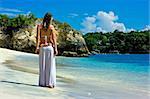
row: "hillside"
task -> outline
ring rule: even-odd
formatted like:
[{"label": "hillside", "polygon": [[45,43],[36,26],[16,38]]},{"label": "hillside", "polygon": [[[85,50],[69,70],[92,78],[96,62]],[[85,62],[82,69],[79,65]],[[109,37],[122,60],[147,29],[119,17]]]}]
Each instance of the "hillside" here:
[{"label": "hillside", "polygon": [[84,36],[86,42],[88,47],[91,52],[100,53],[124,53],[139,54],[148,53],[150,52],[149,35],[150,31],[149,30],[147,31],[133,31],[126,33],[122,33],[124,32],[118,31],[116,29],[116,31],[108,33],[98,33],[100,32],[92,33],[88,33],[85,35]]},{"label": "hillside", "polygon": [[[10,49],[34,53],[35,49],[36,42],[36,38],[37,24],[41,24],[43,19],[37,18],[32,14],[28,14],[30,15],[19,15],[15,17],[11,18],[5,15],[0,15],[0,47],[8,48]],[[82,34],[78,31],[74,29],[68,24],[66,23],[62,23],[56,20],[54,20],[53,23],[52,23],[58,32],[58,47],[59,55],[70,56],[87,56],[89,52],[84,39],[82,36]]]}]

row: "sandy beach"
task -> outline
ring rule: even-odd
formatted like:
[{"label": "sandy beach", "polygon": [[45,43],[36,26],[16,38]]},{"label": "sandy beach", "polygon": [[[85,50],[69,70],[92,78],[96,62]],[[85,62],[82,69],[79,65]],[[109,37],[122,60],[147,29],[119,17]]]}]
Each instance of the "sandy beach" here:
[{"label": "sandy beach", "polygon": [[[149,87],[145,73],[146,72],[140,74],[136,73],[136,76],[131,70],[126,72],[125,68],[123,69],[116,69],[120,67],[119,66],[123,66],[123,64],[122,63],[118,64],[111,63],[102,62],[94,64],[92,58],[70,58],[58,56],[57,59],[57,84],[56,88],[53,89],[41,87],[38,86],[38,55],[34,54],[21,52],[2,48],[0,48],[0,97],[3,99],[59,99],[115,99],[148,99],[150,93],[149,92]],[[117,64],[118,66],[117,68],[112,66],[116,66]],[[92,68],[90,66],[94,66],[96,67]],[[89,64],[89,67],[87,66],[85,65]],[[124,67],[126,67],[126,63],[125,65]],[[145,80],[145,82],[141,81]],[[110,64],[110,67],[106,67],[109,66]],[[83,64],[78,64],[81,63]]]},{"label": "sandy beach", "polygon": [[[53,89],[40,87],[38,85],[38,70],[32,70],[32,68],[28,67],[25,68],[21,66],[18,63],[17,66],[15,62],[12,61],[14,60],[16,55],[31,55],[37,57],[38,57],[38,55],[26,53],[22,52],[14,51],[7,49],[0,48],[0,86],[0,97],[3,99],[40,99],[60,99],[66,99],[64,94],[60,94],[66,90],[61,89],[61,87],[59,86],[63,85],[63,82],[60,82],[61,78],[58,78],[57,81],[58,81],[57,84],[58,85],[57,87]],[[69,99],[74,99],[71,97],[69,97]]]}]

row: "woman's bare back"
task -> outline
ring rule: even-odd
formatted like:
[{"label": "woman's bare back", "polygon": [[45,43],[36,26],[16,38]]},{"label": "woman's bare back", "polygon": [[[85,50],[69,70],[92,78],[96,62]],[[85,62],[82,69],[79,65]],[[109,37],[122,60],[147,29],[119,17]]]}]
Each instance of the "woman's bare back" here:
[{"label": "woman's bare back", "polygon": [[53,40],[53,34],[51,29],[50,28],[46,29],[47,28],[41,28],[40,31],[40,44],[45,44],[45,37],[46,35],[47,41],[46,42],[49,43],[53,44],[54,43]]}]

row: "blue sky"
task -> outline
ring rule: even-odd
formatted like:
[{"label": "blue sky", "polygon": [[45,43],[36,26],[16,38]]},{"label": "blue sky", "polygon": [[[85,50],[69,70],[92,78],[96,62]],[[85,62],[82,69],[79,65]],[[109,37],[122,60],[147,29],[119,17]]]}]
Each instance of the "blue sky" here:
[{"label": "blue sky", "polygon": [[[13,16],[17,14],[26,14],[30,12],[34,13],[37,17],[43,17],[45,13],[49,11],[53,14],[54,18],[58,20],[63,22],[67,22],[76,29],[86,31],[92,31],[103,30],[110,31],[119,27],[119,29],[133,29],[140,30],[144,28],[148,25],[150,24],[148,18],[148,9],[149,0],[0,0],[0,13],[5,14],[9,14],[7,15]],[[106,26],[110,24],[108,23],[113,24],[110,26]],[[110,27],[112,29],[107,29]],[[104,24],[107,23],[109,24]]]}]

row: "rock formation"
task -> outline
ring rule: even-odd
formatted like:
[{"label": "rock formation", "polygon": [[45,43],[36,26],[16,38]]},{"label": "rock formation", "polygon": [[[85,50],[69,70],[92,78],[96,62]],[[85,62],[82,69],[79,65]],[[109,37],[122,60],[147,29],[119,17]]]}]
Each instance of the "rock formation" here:
[{"label": "rock formation", "polygon": [[[71,26],[66,23],[61,23],[57,21],[54,21],[53,24],[56,29],[57,29],[58,33],[58,47],[59,55],[72,56],[87,56],[87,55],[89,52],[84,39],[79,31],[74,30]],[[5,32],[1,30],[0,33],[0,47],[3,47],[12,49],[22,51],[34,53],[35,49],[36,42],[37,24],[40,24],[42,21],[42,19],[37,19],[34,25],[26,27],[27,28],[21,28],[17,31],[13,32],[11,36],[6,33]],[[78,53],[76,54],[72,55],[68,53]]]}]

